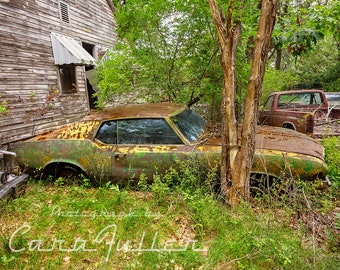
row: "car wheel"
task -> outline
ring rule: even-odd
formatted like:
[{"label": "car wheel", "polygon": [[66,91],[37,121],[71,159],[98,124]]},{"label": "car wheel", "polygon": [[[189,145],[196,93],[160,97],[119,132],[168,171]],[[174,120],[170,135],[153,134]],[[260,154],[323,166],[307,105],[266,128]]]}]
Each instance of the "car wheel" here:
[{"label": "car wheel", "polygon": [[46,175],[51,176],[54,181],[58,181],[60,180],[66,183],[77,184],[81,183],[83,177],[86,177],[85,173],[79,168],[71,164],[59,163],[59,164],[52,166],[52,165],[47,168],[46,169]]},{"label": "car wheel", "polygon": [[250,181],[250,192],[252,197],[261,196],[265,195],[270,194],[271,189],[277,184],[277,178],[264,174],[251,174]]},{"label": "car wheel", "polygon": [[76,180],[80,175],[80,170],[79,170],[73,166],[67,165],[63,165],[59,167],[57,171],[57,176],[65,179],[66,180]]},{"label": "car wheel", "polygon": [[293,124],[289,123],[285,123],[283,126],[283,128],[294,130],[295,130],[295,128]]}]

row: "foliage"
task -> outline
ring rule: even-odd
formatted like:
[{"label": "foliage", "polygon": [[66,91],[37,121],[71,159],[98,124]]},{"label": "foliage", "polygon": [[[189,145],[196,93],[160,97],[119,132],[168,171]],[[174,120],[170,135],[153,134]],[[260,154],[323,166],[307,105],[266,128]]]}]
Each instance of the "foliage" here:
[{"label": "foliage", "polygon": [[338,5],[338,0],[334,1],[331,1],[325,4],[321,2],[317,3],[314,1],[304,1],[298,2],[292,5],[288,2],[284,1],[281,4],[281,8],[279,11],[279,19],[274,36],[273,40],[275,48],[287,48],[288,52],[292,54],[295,58],[314,49],[316,44],[326,36],[330,35],[334,35],[335,39],[338,34],[337,26],[339,26],[338,19],[339,12]]},{"label": "foliage", "polygon": [[[195,166],[195,159],[185,163],[177,164],[164,175],[155,175],[154,183],[147,183],[143,175],[141,181],[142,192],[126,188],[119,188],[111,183],[99,188],[70,185],[60,179],[62,186],[48,184],[42,180],[29,182],[26,194],[9,202],[2,202],[0,210],[0,267],[8,269],[64,268],[71,269],[87,268],[110,269],[218,269],[336,269],[340,266],[336,256],[338,250],[336,233],[329,222],[329,212],[335,207],[330,196],[311,185],[301,183],[297,191],[301,190],[293,205],[287,203],[263,204],[258,200],[251,205],[244,205],[231,209],[216,199],[215,193],[210,189],[216,175],[216,168],[210,168],[204,173]],[[323,210],[320,215],[316,206]],[[13,253],[11,249],[21,250]]]},{"label": "foliage", "polygon": [[321,88],[327,91],[337,91],[337,89],[340,89],[340,66],[339,55],[336,49],[336,45],[335,40],[329,36],[318,43],[315,51],[311,51],[300,57],[299,61],[291,66],[291,71],[299,77],[299,87],[308,88]]},{"label": "foliage", "polygon": [[262,101],[264,102],[266,97],[273,92],[277,92],[287,90],[294,89],[297,84],[298,86],[300,79],[299,81],[299,77],[290,70],[277,70],[273,68],[267,68],[264,78],[263,84],[262,87]]},{"label": "foliage", "polygon": [[0,104],[0,115],[2,115],[7,113],[7,103],[8,102],[4,101]]},{"label": "foliage", "polygon": [[[109,103],[172,101],[182,103],[189,103],[200,98],[202,102],[209,104],[210,116],[213,120],[219,120],[218,112],[220,111],[222,75],[219,58],[217,37],[212,24],[211,15],[207,4],[199,0],[189,2],[152,0],[154,1],[113,1],[117,9],[115,14],[117,22],[118,42],[105,64],[99,67],[97,75],[100,87],[98,107],[102,107]],[[307,1],[297,2],[294,6],[285,1],[281,3],[273,37],[273,50],[282,50],[281,71],[273,70],[275,52],[271,54],[271,62],[267,69],[266,79],[263,88],[263,97],[275,90],[285,90],[300,87],[322,87],[329,91],[336,91],[339,87],[339,49],[336,49],[339,43],[338,30],[338,0],[326,4]],[[242,115],[249,74],[250,61],[258,16],[258,8],[255,2],[246,3],[244,13],[235,15],[242,18],[242,33],[237,53],[237,94],[238,114]]]},{"label": "foliage", "polygon": [[169,1],[153,0],[146,3],[142,1],[129,1],[126,5],[117,7],[116,17],[118,28],[119,40],[109,58],[99,70],[98,76],[100,92],[99,96],[104,102],[112,102],[111,98],[123,93],[132,93],[145,101],[174,101],[180,103],[188,103],[203,95],[210,101],[216,93],[216,84],[220,82],[222,76],[218,60],[218,47],[213,37],[214,33],[211,30],[211,21],[208,6],[199,1],[190,1],[190,3],[179,1]]},{"label": "foliage", "polygon": [[340,138],[336,137],[329,137],[323,139],[322,143],[325,148],[325,159],[327,163],[329,170],[328,175],[335,189],[340,188],[340,150],[339,152],[340,144]]},{"label": "foliage", "polygon": [[[211,105],[212,119],[216,116],[216,111],[220,112],[221,94],[221,88],[223,76],[220,64],[220,58],[217,37],[208,4],[200,0],[190,1],[170,1],[153,0],[148,2],[140,1],[116,2],[117,10],[115,14],[117,22],[119,39],[108,60],[98,69],[97,78],[100,86],[99,103],[101,107],[108,103],[117,102],[120,94],[125,93],[125,102],[156,101],[170,101],[187,104],[199,100],[203,103]],[[255,37],[259,10],[256,2],[248,2],[244,9],[244,14],[237,14],[244,23],[241,39],[242,46],[238,48],[237,79],[238,102],[240,114],[242,113],[242,105],[246,96],[247,83],[249,75],[250,63],[248,55],[252,50],[253,44],[248,44],[248,40]]]},{"label": "foliage", "polygon": [[[309,22],[315,26],[315,29],[319,29],[326,35],[332,35],[335,40],[339,43],[340,41],[340,35],[339,30],[340,24],[339,20],[340,12],[339,4],[340,4],[339,0],[333,0],[327,1],[324,5],[322,2],[316,5],[311,1],[311,7],[308,7],[304,10],[305,14],[309,14]],[[314,10],[310,13],[310,9]]]},{"label": "foliage", "polygon": [[173,166],[168,169],[165,174],[161,175],[156,172],[153,176],[151,185],[145,175],[141,174],[137,185],[138,189],[144,191],[152,191],[154,195],[161,199],[162,198],[166,200],[168,194],[173,191],[177,191],[181,193],[186,197],[191,196],[193,192],[198,192],[204,194],[211,194],[215,190],[219,183],[217,179],[218,171],[217,165],[213,167],[206,168],[202,168],[199,161],[194,157],[193,157],[185,161],[176,160]]},{"label": "foliage", "polygon": [[[118,41],[105,64],[98,68],[97,77],[100,89],[98,106],[102,107],[109,103],[172,101],[180,103],[189,103],[198,99],[210,105],[210,117],[214,120],[218,120],[218,113],[220,109],[222,77],[217,36],[214,30],[208,5],[200,0],[190,1],[167,1],[155,0],[145,1],[132,1],[113,1],[116,6],[115,16],[117,21]],[[293,5],[285,1],[281,2],[273,37],[273,51],[270,65],[267,70],[266,80],[263,89],[263,97],[273,90],[285,90],[300,87],[322,87],[329,91],[336,91],[339,87],[339,49],[336,49],[339,43],[338,20],[339,15],[338,0],[334,0],[326,3],[306,1],[298,2]],[[242,115],[249,74],[250,59],[253,47],[259,13],[257,2],[250,1],[246,3],[243,13],[235,15],[242,18],[242,32],[237,54],[237,94],[238,114]],[[281,70],[276,72],[272,67],[275,61],[274,57],[277,50],[281,50]]]},{"label": "foliage", "polygon": [[300,80],[295,84],[295,88],[322,88],[328,91],[336,91],[340,88],[339,81],[340,52],[339,47],[340,38],[338,29],[340,25],[338,19],[340,10],[338,0],[325,2],[305,1],[298,2],[296,5],[290,6],[287,1],[282,3],[283,8],[280,12],[281,16],[277,25],[273,40],[275,48],[282,50],[282,67],[284,73],[287,70]]}]

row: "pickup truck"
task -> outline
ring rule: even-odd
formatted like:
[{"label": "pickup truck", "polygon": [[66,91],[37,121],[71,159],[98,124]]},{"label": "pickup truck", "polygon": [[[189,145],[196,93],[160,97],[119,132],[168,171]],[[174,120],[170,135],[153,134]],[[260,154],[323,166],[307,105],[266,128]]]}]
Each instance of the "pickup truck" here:
[{"label": "pickup truck", "polygon": [[266,101],[259,111],[258,124],[282,127],[295,130],[299,132],[307,134],[315,138],[321,138],[325,135],[332,136],[340,136],[340,108],[329,105],[326,95],[322,90],[291,90],[293,91],[277,92],[270,94]]}]

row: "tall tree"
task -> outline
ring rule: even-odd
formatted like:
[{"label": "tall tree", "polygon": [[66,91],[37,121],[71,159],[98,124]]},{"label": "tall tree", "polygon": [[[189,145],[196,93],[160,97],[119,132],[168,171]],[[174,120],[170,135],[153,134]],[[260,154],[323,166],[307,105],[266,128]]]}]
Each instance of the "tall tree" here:
[{"label": "tall tree", "polygon": [[[219,8],[215,0],[209,0],[209,3],[215,25],[218,33],[221,56],[221,62],[224,73],[223,93],[222,116],[222,156],[221,179],[221,189],[230,204],[235,205],[240,203],[242,199],[248,199],[249,195],[249,181],[255,148],[255,130],[261,93],[261,87],[264,74],[268,51],[271,41],[271,35],[275,23],[276,5],[276,0],[262,0],[260,7],[261,10],[254,50],[251,71],[248,83],[248,93],[246,101],[245,112],[242,125],[237,125],[235,109],[235,95],[236,91],[235,76],[235,60],[237,45],[241,31],[240,13],[243,8],[243,1],[238,1],[239,6],[235,9],[235,1],[231,0],[228,9],[227,17],[225,17],[223,8]],[[238,12],[238,16],[234,15]]]},{"label": "tall tree", "polygon": [[110,56],[103,69],[99,69],[98,76],[100,83],[101,94],[109,103],[111,96],[129,92],[139,93],[141,98],[147,101],[171,101],[181,103],[192,103],[204,94],[204,101],[210,103],[217,89],[216,85],[220,84],[222,74],[218,54],[218,45],[214,28],[206,2],[201,0],[181,1],[165,0],[130,0],[123,3],[119,0],[115,1],[118,40],[113,52]]}]

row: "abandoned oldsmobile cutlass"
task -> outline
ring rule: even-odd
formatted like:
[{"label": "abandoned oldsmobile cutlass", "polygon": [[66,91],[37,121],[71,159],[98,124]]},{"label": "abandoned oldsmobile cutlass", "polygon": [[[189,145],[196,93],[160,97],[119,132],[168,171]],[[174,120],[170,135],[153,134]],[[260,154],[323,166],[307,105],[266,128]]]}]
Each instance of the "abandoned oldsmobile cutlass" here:
[{"label": "abandoned oldsmobile cutlass", "polygon": [[[138,178],[143,171],[150,178],[155,172],[162,173],[176,164],[175,160],[183,160],[192,157],[201,162],[202,168],[207,165],[212,166],[219,163],[221,151],[221,141],[218,136],[212,136],[206,130],[206,121],[190,108],[168,103],[159,104],[139,104],[122,106],[94,113],[88,116],[84,120],[27,140],[16,142],[11,145],[13,151],[17,152],[17,160],[22,167],[29,168],[42,168],[46,174],[56,177],[68,177],[82,174],[99,184],[114,180]],[[288,170],[301,179],[326,179],[327,167],[324,160],[324,148],[316,141],[303,134],[285,129],[259,126],[257,130],[255,157],[251,173],[258,175],[270,175],[278,178]]]}]

